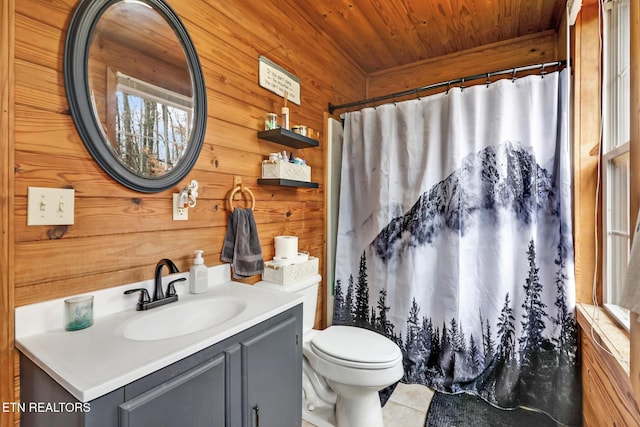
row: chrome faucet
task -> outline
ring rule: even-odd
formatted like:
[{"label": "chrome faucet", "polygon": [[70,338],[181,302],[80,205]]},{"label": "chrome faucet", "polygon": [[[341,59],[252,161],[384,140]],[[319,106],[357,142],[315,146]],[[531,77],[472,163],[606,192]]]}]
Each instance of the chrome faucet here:
[{"label": "chrome faucet", "polygon": [[162,271],[164,266],[167,266],[171,275],[179,272],[179,270],[175,264],[169,259],[163,257],[157,264],[155,268],[154,281],[154,287],[153,298],[150,298],[147,289],[143,288],[130,289],[124,292],[124,294],[130,294],[134,292],[140,292],[140,298],[137,305],[136,310],[141,311],[147,310],[153,308],[174,302],[178,300],[178,296],[175,290],[174,283],[182,281],[186,281],[186,278],[181,278],[171,281],[168,285],[166,295],[163,293],[162,286]]}]

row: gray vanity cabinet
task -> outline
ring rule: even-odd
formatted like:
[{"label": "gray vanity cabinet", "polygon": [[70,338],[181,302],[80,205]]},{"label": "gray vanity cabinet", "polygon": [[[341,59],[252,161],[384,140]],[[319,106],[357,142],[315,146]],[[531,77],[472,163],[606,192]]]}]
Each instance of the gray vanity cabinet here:
[{"label": "gray vanity cabinet", "polygon": [[242,343],[243,401],[243,427],[249,427],[262,426],[266,427],[299,426],[301,422],[302,395],[301,390],[302,368],[301,360],[291,346],[301,348],[302,334],[298,335],[297,342],[291,342],[290,337],[294,335],[296,325],[292,318],[269,330],[255,336]]},{"label": "gray vanity cabinet", "polygon": [[[156,427],[160,426],[267,427],[295,427],[301,425],[302,335],[302,306],[299,305],[257,325],[98,398],[88,403],[90,410],[59,413],[26,412],[21,415],[21,426],[77,427]],[[68,402],[75,405],[83,405],[25,356],[21,354],[21,402]]]}]

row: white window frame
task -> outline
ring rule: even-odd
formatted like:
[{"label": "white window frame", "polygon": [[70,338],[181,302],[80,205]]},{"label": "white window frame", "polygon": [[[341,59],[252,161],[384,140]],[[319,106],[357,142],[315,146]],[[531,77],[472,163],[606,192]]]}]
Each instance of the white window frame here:
[{"label": "white window frame", "polygon": [[[616,321],[627,330],[630,330],[629,311],[618,305],[616,297],[622,294],[623,278],[626,272],[628,256],[630,248],[629,181],[629,127],[625,131],[624,127],[629,125],[630,104],[628,90],[629,68],[629,52],[624,53],[623,49],[629,49],[629,23],[626,27],[619,25],[620,15],[626,10],[626,19],[629,19],[629,0],[609,0],[604,2],[603,15],[603,118],[603,147],[602,151],[603,173],[602,215],[603,219],[603,267],[602,272],[603,294],[603,306]],[[614,177],[615,168],[614,161],[624,159],[626,155],[626,188],[622,189],[614,185],[617,181]],[[626,237],[626,256],[623,261],[615,254],[613,240]],[[622,219],[621,226],[614,228],[614,215]],[[624,81],[625,77],[627,85],[626,100],[624,92]],[[619,212],[620,205],[627,208],[623,212]]]}]

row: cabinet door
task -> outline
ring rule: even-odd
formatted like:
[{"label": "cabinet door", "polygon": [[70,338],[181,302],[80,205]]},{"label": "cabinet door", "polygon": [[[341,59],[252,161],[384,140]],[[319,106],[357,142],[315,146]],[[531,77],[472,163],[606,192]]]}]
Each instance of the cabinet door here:
[{"label": "cabinet door", "polygon": [[225,356],[222,354],[134,398],[123,403],[119,407],[119,419],[121,427],[148,427],[169,426],[192,427],[211,426],[225,426]]},{"label": "cabinet door", "polygon": [[242,389],[243,403],[243,427],[295,427],[301,424],[301,403],[302,362],[301,339],[298,335],[296,318],[290,317],[268,330],[264,331],[252,338],[242,342],[242,361],[243,385]]}]

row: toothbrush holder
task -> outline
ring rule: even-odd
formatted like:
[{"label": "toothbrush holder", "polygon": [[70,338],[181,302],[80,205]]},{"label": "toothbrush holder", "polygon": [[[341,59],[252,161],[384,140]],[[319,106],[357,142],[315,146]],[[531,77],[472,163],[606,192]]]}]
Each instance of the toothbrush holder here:
[{"label": "toothbrush holder", "polygon": [[93,301],[94,297],[90,294],[85,296],[81,296],[69,298],[64,300],[65,304],[65,329],[68,331],[72,331],[84,329],[90,327],[93,323]]}]

